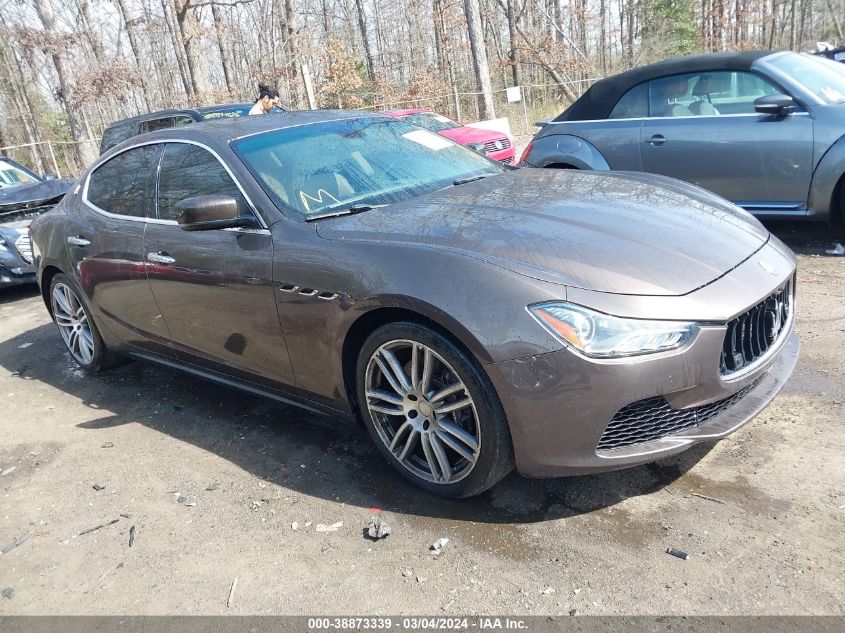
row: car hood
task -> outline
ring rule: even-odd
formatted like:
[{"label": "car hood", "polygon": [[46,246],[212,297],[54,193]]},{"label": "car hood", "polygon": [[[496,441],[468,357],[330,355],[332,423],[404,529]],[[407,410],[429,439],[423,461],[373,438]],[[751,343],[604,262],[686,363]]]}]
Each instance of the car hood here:
[{"label": "car hood", "polygon": [[719,197],[682,182],[646,174],[522,169],[439,191],[368,212],[320,221],[317,231],[325,239],[399,243],[452,250],[545,281],[602,292],[645,295],[683,295],[701,287],[724,275],[760,249],[768,239],[768,232],[751,215]]},{"label": "car hood", "polygon": [[29,184],[0,189],[0,214],[6,211],[37,206],[47,202],[56,202],[70,190],[75,181],[71,179],[63,179],[59,180],[45,180]]},{"label": "car hood", "polygon": [[462,126],[457,128],[442,130],[438,133],[461,144],[476,143],[484,143],[493,140],[506,138],[505,134],[501,132],[485,129]]}]

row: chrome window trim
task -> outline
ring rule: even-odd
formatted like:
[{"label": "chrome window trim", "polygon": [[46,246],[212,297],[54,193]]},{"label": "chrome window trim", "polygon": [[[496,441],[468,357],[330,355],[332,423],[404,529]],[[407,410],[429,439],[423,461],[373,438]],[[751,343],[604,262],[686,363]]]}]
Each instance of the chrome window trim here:
[{"label": "chrome window trim", "polygon": [[[168,224],[177,225],[178,223],[172,220],[162,220],[158,218],[145,218],[112,213],[102,209],[88,199],[88,190],[91,177],[96,170],[119,155],[136,148],[152,145],[165,145],[169,143],[179,143],[197,146],[209,152],[222,166],[235,184],[247,203],[262,229],[268,229],[267,225],[249,196],[236,176],[218,153],[206,144],[193,140],[186,139],[164,138],[136,143],[120,150],[107,158],[99,160],[89,171],[85,178],[82,194],[82,199],[84,203],[95,211],[110,218],[158,224]],[[158,178],[164,149],[155,168],[156,170],[155,211],[158,215]]]},{"label": "chrome window trim", "polygon": [[[589,123],[611,122],[659,121],[664,120],[669,121],[686,120],[719,119],[749,117],[770,117],[770,115],[756,113],[727,114],[719,115],[700,115],[669,117],[648,117],[604,119],[581,120],[577,121],[552,121],[547,125],[564,125],[568,124],[573,125]],[[788,113],[786,117],[801,116],[810,116],[810,113],[806,111]]]}]

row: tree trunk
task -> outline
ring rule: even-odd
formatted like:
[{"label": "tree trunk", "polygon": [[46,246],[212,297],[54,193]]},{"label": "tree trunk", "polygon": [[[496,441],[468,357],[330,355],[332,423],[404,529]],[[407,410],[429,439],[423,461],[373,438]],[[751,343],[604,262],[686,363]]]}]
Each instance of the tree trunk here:
[{"label": "tree trunk", "polygon": [[170,36],[176,59],[179,70],[179,74],[184,92],[189,100],[193,98],[194,94],[187,63],[184,48],[180,43],[180,38],[178,34],[178,28],[171,14],[172,7],[168,6],[168,0],[160,0],[161,5],[165,20],[167,30]]},{"label": "tree trunk", "polygon": [[175,14],[185,54],[195,100],[198,102],[211,91],[211,87],[204,62],[201,46],[200,28],[191,5],[191,0],[174,0]]},{"label": "tree trunk", "polygon": [[[68,121],[72,136],[76,144],[76,152],[83,167],[94,161],[98,155],[97,143],[92,142],[86,133],[86,125],[80,104],[75,101],[73,91],[72,79],[69,66],[63,54],[57,52],[51,55],[58,76],[60,101],[63,105],[68,117]],[[35,7],[45,31],[51,35],[57,35],[55,15],[49,0],[35,0]]]},{"label": "tree trunk", "polygon": [[515,11],[515,4],[516,0],[507,0],[507,17],[509,41],[510,48],[509,57],[511,67],[513,83],[514,87],[520,85],[520,78],[519,55],[516,42],[517,38],[516,27],[517,17]]},{"label": "tree trunk", "polygon": [[144,102],[145,107],[149,110],[153,109],[155,106],[150,92],[148,76],[146,71],[142,62],[141,50],[134,24],[129,21],[126,5],[126,0],[117,0],[117,5],[120,16],[126,31],[141,83]]},{"label": "tree trunk", "polygon": [[226,28],[223,19],[220,7],[214,3],[211,6],[213,20],[215,25],[215,29],[226,89],[232,99],[236,93],[234,68],[229,49],[227,45]]},{"label": "tree trunk", "polygon": [[366,16],[364,11],[363,0],[355,0],[357,12],[358,23],[363,44],[367,65],[369,77],[373,85],[377,84],[377,78],[375,72],[373,54],[367,33],[367,29]]},{"label": "tree trunk", "polygon": [[493,100],[492,86],[490,78],[487,54],[481,24],[479,0],[464,0],[464,6],[468,28],[468,32],[476,82],[481,92],[479,103],[479,113],[482,119],[490,119],[495,118],[495,110]]},{"label": "tree trunk", "polygon": [[[32,106],[20,66],[14,51],[9,45],[8,33],[3,32],[0,42],[0,83],[2,93],[11,104],[7,103],[7,107],[12,104],[22,124],[26,142],[33,143],[45,139],[38,138],[37,123],[34,116],[35,112]],[[33,168],[39,173],[44,173],[44,160],[37,145],[32,145],[30,149]],[[4,144],[11,139],[4,138],[0,144]]]}]

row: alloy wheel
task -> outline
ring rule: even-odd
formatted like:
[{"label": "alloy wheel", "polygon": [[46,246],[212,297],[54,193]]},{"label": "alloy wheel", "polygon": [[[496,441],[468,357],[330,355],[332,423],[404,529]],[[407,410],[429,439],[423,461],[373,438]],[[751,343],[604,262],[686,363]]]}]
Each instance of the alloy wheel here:
[{"label": "alloy wheel", "polygon": [[401,465],[416,476],[438,484],[452,484],[466,477],[473,469],[480,455],[481,435],[477,411],[469,390],[453,367],[432,349],[421,343],[409,340],[394,340],[381,345],[368,360],[365,377],[366,405],[381,440]]},{"label": "alloy wheel", "polygon": [[74,291],[64,283],[58,283],[53,286],[52,297],[52,303],[54,318],[63,339],[69,351],[78,362],[83,365],[89,365],[94,359],[94,341],[88,317],[82,304]]}]

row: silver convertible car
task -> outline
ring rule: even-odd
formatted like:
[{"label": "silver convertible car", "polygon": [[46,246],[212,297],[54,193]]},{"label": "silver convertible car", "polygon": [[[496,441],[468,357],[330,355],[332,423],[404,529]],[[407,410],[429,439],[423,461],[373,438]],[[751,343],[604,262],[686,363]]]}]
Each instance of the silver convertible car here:
[{"label": "silver convertible car", "polygon": [[597,82],[557,118],[542,127],[523,154],[521,164],[535,167],[643,171],[678,178],[712,191],[760,217],[843,221],[845,202],[845,65],[815,56],[784,52],[759,51],[738,53],[720,53],[678,58],[638,68]]},{"label": "silver convertible car", "polygon": [[724,437],[750,420],[774,397],[795,367],[799,343],[793,332],[795,259],[790,251],[745,211],[701,189],[658,176],[506,168],[437,134],[396,119],[357,112],[315,111],[188,126],[137,136],[112,149],[91,167],[60,206],[32,223],[33,251],[44,300],[72,357],[87,371],[101,371],[120,353],[179,368],[211,380],[364,424],[383,456],[405,477],[432,492],[456,498],[481,493],[515,467],[529,477],[575,474],[628,467],[676,453],[698,442]]}]

